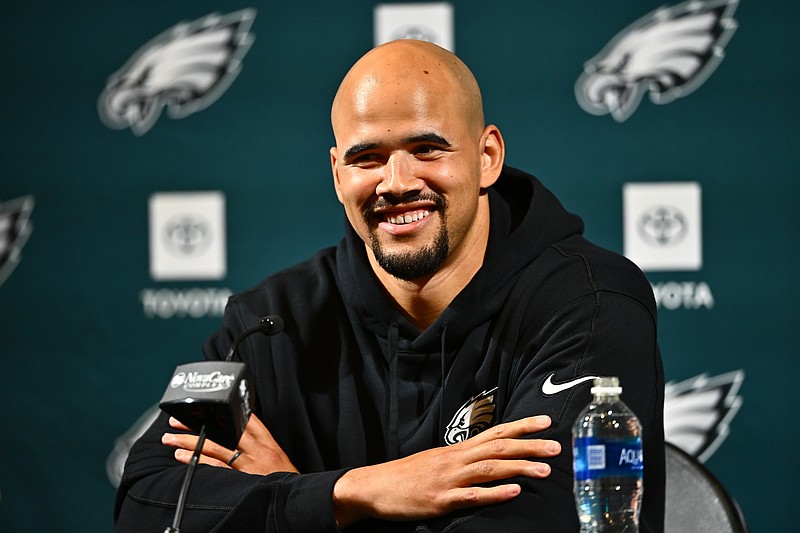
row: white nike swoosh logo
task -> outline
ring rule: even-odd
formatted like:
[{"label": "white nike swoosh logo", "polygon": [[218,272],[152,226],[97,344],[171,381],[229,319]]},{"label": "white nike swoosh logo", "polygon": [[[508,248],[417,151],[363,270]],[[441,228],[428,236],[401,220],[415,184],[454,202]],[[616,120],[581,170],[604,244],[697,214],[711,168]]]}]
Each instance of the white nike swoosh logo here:
[{"label": "white nike swoosh logo", "polygon": [[597,378],[600,376],[591,375],[578,378],[566,382],[555,384],[552,380],[555,375],[553,371],[546,379],[542,385],[541,390],[544,395],[554,395],[569,389],[581,383]]}]

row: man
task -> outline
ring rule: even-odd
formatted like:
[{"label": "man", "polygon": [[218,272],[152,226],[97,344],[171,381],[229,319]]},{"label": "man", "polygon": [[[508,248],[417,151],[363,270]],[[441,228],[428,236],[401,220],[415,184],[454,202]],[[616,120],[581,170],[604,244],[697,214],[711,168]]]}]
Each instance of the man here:
[{"label": "man", "polygon": [[[335,190],[350,223],[342,242],[230,299],[223,326],[205,345],[206,358],[221,359],[236,335],[273,312],[285,320],[284,332],[272,337],[250,336],[238,350],[254,377],[257,403],[237,451],[206,442],[183,519],[183,531],[456,531],[578,531],[572,490],[570,427],[589,398],[590,375],[617,375],[625,389],[624,398],[642,421],[645,444],[645,490],[641,531],[663,530],[663,376],[656,338],[655,307],[649,285],[631,263],[582,239],[582,220],[568,213],[535,178],[504,166],[505,147],[497,126],[485,126],[479,88],[468,68],[452,54],[430,43],[406,40],[379,46],[360,59],[346,75],[333,102],[331,117],[336,144],[330,151]],[[185,469],[198,438],[162,415],[131,451],[115,507],[118,531],[155,531],[170,524]]]}]

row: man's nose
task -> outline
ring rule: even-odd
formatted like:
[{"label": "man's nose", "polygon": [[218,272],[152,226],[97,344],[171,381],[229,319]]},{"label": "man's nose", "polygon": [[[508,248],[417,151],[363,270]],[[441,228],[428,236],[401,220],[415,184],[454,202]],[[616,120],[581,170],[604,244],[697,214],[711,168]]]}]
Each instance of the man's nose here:
[{"label": "man's nose", "polygon": [[409,160],[410,154],[392,154],[385,165],[382,179],[376,188],[376,194],[379,196],[390,195],[400,198],[407,195],[410,191],[419,191],[423,189],[425,185],[423,180],[419,179],[415,174],[415,166],[414,161]]}]

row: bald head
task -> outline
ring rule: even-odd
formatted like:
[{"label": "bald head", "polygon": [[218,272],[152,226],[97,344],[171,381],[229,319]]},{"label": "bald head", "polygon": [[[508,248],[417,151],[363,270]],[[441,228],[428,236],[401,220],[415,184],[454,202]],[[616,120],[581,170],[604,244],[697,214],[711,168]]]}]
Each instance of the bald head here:
[{"label": "bald head", "polygon": [[398,98],[403,98],[420,105],[438,105],[446,103],[455,107],[458,115],[466,121],[469,129],[478,133],[484,128],[484,120],[481,95],[477,82],[467,66],[454,54],[434,44],[416,40],[397,40],[379,46],[371,50],[355,63],[342,81],[334,99],[331,112],[331,120],[335,135],[339,123],[367,110],[372,99],[378,94],[390,93]]},{"label": "bald head", "polygon": [[[330,150],[332,174],[337,195],[354,230],[363,241],[373,270],[393,297],[403,299],[408,305],[398,302],[410,315],[419,312],[414,324],[427,326],[436,314],[421,310],[429,306],[440,311],[466,284],[482,264],[483,254],[488,241],[489,215],[488,190],[501,175],[505,146],[497,126],[484,124],[480,90],[471,72],[455,55],[431,43],[413,40],[399,40],[377,47],[362,57],[345,76],[334,99],[331,116],[336,144]],[[442,281],[430,284],[431,297],[421,308],[417,297],[434,277]],[[410,283],[417,289],[407,292],[405,283]]]}]

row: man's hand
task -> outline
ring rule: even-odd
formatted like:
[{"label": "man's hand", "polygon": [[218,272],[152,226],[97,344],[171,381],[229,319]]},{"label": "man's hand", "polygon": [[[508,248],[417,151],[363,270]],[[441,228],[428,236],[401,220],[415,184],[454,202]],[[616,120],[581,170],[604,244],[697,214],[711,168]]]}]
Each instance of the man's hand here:
[{"label": "man's hand", "polygon": [[[274,439],[269,431],[255,415],[251,415],[238,445],[238,450],[231,450],[223,447],[209,440],[204,442],[200,463],[225,468],[231,468],[247,473],[264,475],[276,472],[299,472],[286,454]],[[190,434],[177,434],[167,433],[162,436],[162,444],[176,448],[175,457],[178,461],[188,464],[197,443],[198,437]],[[174,429],[185,430],[189,429],[171,416],[169,423]],[[231,460],[237,452],[241,452],[232,462]]]},{"label": "man's hand", "polygon": [[551,423],[549,416],[537,416],[495,426],[463,442],[451,446],[431,449],[387,463],[359,468],[347,472],[335,485],[333,494],[338,525],[343,528],[363,518],[371,517],[393,520],[423,519],[441,516],[457,509],[502,502],[516,497],[522,489],[518,484],[504,484],[487,488],[476,485],[517,476],[543,478],[551,474],[549,465],[528,459],[532,457],[552,457],[561,452],[561,446],[557,441],[519,438],[546,429]]}]

